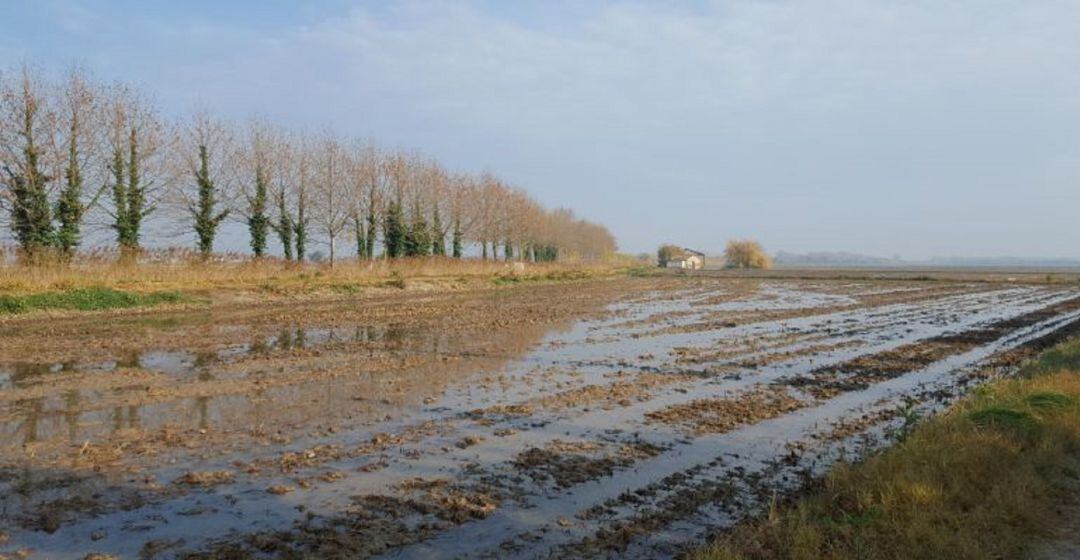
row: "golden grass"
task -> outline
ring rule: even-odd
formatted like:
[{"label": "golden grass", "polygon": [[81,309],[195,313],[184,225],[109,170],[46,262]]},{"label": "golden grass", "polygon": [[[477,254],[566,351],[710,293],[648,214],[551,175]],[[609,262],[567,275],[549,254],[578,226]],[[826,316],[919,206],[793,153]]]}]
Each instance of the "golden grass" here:
[{"label": "golden grass", "polygon": [[389,261],[339,262],[332,267],[324,263],[288,263],[276,260],[233,262],[212,262],[184,261],[174,263],[156,262],[127,265],[106,262],[76,263],[70,265],[0,266],[0,294],[14,296],[92,288],[108,288],[139,293],[167,291],[193,292],[242,291],[268,294],[353,293],[372,287],[406,288],[413,284],[430,288],[464,282],[547,280],[558,280],[599,277],[616,274],[627,269],[622,263],[583,264],[569,263],[527,263],[522,270],[507,262],[429,257]]},{"label": "golden grass", "polygon": [[1059,369],[1047,374],[1047,366],[1074,365],[1080,358],[1080,340],[1061,344],[1024,369],[1021,377],[990,384],[940,415],[918,425],[903,442],[858,464],[838,466],[827,475],[818,489],[791,504],[773,507],[765,517],[747,522],[693,556],[699,560],[766,559],[973,559],[1022,557],[1039,538],[1050,534],[1060,521],[1054,512],[1080,487],[1080,369]]}]

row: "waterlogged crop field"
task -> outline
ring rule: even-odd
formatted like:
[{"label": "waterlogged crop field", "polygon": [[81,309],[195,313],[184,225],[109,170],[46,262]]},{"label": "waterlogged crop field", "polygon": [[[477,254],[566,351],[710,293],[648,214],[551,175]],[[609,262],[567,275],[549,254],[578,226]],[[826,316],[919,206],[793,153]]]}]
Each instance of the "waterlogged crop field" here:
[{"label": "waterlogged crop field", "polygon": [[211,311],[7,319],[0,323],[0,554],[81,559],[93,552],[127,558],[391,557],[396,558],[671,557],[801,486],[836,461],[887,444],[909,418],[940,407],[989,377],[1007,374],[1034,351],[1079,329],[1080,292],[1075,285],[1027,285],[1008,282],[727,278],[696,276],[630,279],[274,305],[236,304]]}]

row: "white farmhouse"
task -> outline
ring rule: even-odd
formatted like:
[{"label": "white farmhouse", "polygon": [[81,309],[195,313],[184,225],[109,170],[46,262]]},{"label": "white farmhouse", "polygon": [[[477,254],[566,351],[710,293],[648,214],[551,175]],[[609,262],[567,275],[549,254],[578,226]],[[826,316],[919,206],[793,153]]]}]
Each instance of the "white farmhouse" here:
[{"label": "white farmhouse", "polygon": [[686,269],[693,270],[698,270],[704,268],[704,254],[700,252],[685,248],[683,248],[683,254],[667,261],[666,266],[668,268]]}]

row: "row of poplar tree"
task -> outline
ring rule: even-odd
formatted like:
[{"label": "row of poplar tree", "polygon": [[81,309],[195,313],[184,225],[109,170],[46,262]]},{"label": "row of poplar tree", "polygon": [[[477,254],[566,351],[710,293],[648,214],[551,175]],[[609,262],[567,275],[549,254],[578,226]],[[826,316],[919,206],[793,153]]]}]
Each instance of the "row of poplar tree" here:
[{"label": "row of poplar tree", "polygon": [[238,126],[199,111],[181,120],[167,121],[145,95],[126,85],[99,83],[79,69],[53,81],[38,71],[25,67],[0,76],[0,206],[24,255],[74,255],[90,226],[110,232],[122,255],[137,255],[151,234],[183,228],[192,234],[197,251],[209,257],[223,224],[230,220],[246,226],[252,256],[267,256],[273,240],[284,259],[303,260],[314,242],[326,244],[331,262],[348,246],[362,259],[433,255],[463,256],[469,250],[482,257],[542,261],[564,258],[601,259],[615,251],[615,239],[605,227],[578,218],[569,209],[546,210],[526,193],[491,176],[452,173],[433,160],[413,153],[383,150],[369,142],[345,139],[330,132],[313,135],[287,131],[261,119]]}]

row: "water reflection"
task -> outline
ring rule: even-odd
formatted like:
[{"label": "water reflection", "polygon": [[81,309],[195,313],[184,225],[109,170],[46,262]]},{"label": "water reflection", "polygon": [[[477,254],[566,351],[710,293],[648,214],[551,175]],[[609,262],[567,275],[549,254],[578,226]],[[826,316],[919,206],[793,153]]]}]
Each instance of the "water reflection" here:
[{"label": "water reflection", "polygon": [[22,401],[17,401],[16,406],[21,412],[24,419],[19,430],[23,435],[22,440],[24,444],[32,443],[38,441],[38,425],[44,409],[43,402],[41,398]]},{"label": "water reflection", "polygon": [[63,396],[65,407],[64,418],[68,428],[68,440],[75,440],[78,435],[80,403],[82,399],[81,394],[78,390],[71,389],[64,392]]},{"label": "water reflection", "polygon": [[[368,326],[328,328],[309,328],[294,326],[285,326],[275,335],[255,334],[250,343],[231,346],[211,351],[167,351],[144,349],[123,351],[119,357],[112,360],[80,363],[72,362],[57,363],[20,361],[0,364],[0,390],[25,387],[33,383],[50,381],[45,376],[65,372],[107,372],[122,368],[142,369],[173,374],[194,373],[215,362],[228,363],[251,356],[265,356],[276,350],[304,350],[337,343],[381,342],[390,347],[407,338],[407,331],[401,328]],[[419,336],[429,338],[432,351],[438,351],[439,343],[437,336],[433,338],[429,334]]]},{"label": "water reflection", "polygon": [[553,328],[550,324],[487,334],[482,338],[453,335],[441,329],[417,330],[394,326],[354,325],[331,327],[310,327],[286,323],[274,331],[254,331],[248,343],[188,351],[147,348],[123,351],[109,360],[59,363],[12,362],[0,365],[0,404],[0,442],[22,445],[58,438],[78,443],[127,431],[154,430],[168,426],[186,428],[263,429],[273,424],[293,426],[343,414],[353,418],[382,418],[400,406],[416,405],[470,375],[492,369],[525,352]]},{"label": "water reflection", "polygon": [[[219,361],[216,353],[202,352],[195,355],[194,367],[198,369],[197,381],[204,383],[214,381],[215,377],[209,368]],[[209,406],[212,397],[208,396],[200,396],[195,399],[195,411],[198,419],[197,424],[200,429],[207,429],[210,425],[210,420]]]},{"label": "water reflection", "polygon": [[[44,398],[39,398],[23,399],[15,401],[14,406],[22,420],[16,429],[16,435],[21,434],[21,440],[24,445],[38,441],[39,435],[39,425],[45,413],[45,405]],[[8,378],[12,387],[24,387],[33,385],[40,382],[51,374],[67,370],[69,371],[74,367],[70,364],[47,364],[20,362],[11,365]],[[72,402],[73,398],[69,390],[65,395],[65,401]],[[69,425],[73,422],[77,425],[78,416],[76,412],[73,418],[69,419]],[[77,401],[77,390],[73,400]]]},{"label": "water reflection", "polygon": [[135,429],[139,428],[140,424],[139,419],[139,406],[130,405],[125,407],[115,407],[113,410],[113,432],[117,432],[126,428]]}]

